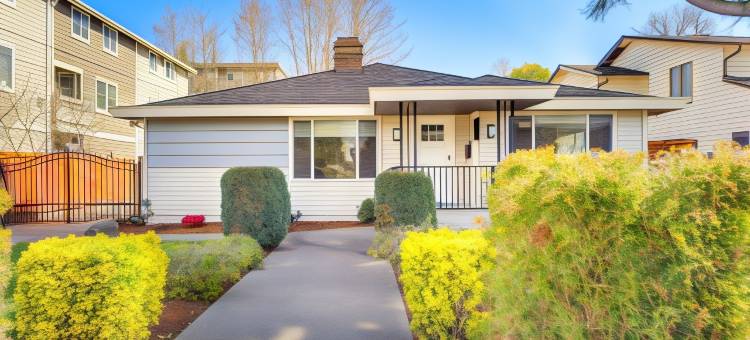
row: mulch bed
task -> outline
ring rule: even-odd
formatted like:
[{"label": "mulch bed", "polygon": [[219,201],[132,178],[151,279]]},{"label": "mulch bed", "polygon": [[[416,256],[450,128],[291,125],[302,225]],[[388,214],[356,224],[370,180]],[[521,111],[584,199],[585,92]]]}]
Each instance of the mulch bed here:
[{"label": "mulch bed", "polygon": [[158,325],[150,326],[151,335],[150,339],[174,339],[182,331],[186,328],[200,315],[210,306],[210,302],[198,301],[174,300],[169,300],[164,302],[164,306],[160,318]]},{"label": "mulch bed", "polygon": [[[189,234],[212,233],[223,233],[223,226],[221,222],[209,222],[197,227],[185,226],[179,223],[171,223],[148,225],[142,226],[125,223],[119,223],[119,231],[123,233],[141,234],[150,231],[154,231],[158,234]],[[362,227],[368,227],[373,225],[356,221],[299,221],[291,224],[289,228],[289,232],[311,231],[319,230]]]}]

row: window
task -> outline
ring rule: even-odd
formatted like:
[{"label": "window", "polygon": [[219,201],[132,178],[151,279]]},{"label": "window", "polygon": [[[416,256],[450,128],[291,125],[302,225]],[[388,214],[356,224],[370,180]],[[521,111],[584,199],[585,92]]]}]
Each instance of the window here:
[{"label": "window", "polygon": [[157,67],[157,56],[155,53],[151,52],[149,52],[149,68],[150,72],[156,73],[158,72]]},{"label": "window", "polygon": [[228,81],[232,81],[234,80],[234,76],[232,72],[228,72],[227,75],[227,79]]},{"label": "window", "polygon": [[363,120],[361,121],[325,120],[315,121],[295,121],[293,125],[294,161],[293,170],[294,178],[339,179],[374,178],[376,174],[377,136],[376,121]]},{"label": "window", "polygon": [[16,3],[16,0],[0,0],[0,4],[1,3],[5,4],[11,7],[15,7]]},{"label": "window", "polygon": [[670,68],[670,97],[692,97],[692,63],[687,63]]},{"label": "window", "polygon": [[12,90],[14,86],[15,62],[14,49],[6,46],[0,45],[0,90]]},{"label": "window", "polygon": [[744,147],[750,144],[750,131],[743,131],[741,132],[733,132],[732,135],[732,140],[737,143],[741,146]]},{"label": "window", "polygon": [[89,43],[89,32],[90,20],[89,15],[83,13],[79,10],[74,7],[71,7],[72,33],[73,36],[82,40]]},{"label": "window", "polygon": [[112,107],[117,106],[117,86],[97,79],[96,86],[96,107],[97,111],[101,111],[106,112]]},{"label": "window", "polygon": [[435,125],[429,124],[427,125],[421,125],[421,141],[444,141],[444,125]]},{"label": "window", "polygon": [[164,70],[165,74],[164,74],[166,78],[173,80],[175,79],[173,64],[170,62],[165,60],[164,65]]},{"label": "window", "polygon": [[518,117],[520,116],[514,116],[509,118],[509,150],[511,153],[520,150],[528,150],[532,149],[532,119],[528,116]]},{"label": "window", "polygon": [[550,145],[554,146],[556,153],[567,154],[586,151],[586,115],[575,116],[561,115],[559,116],[535,116],[535,145],[537,148]]},{"label": "window", "polygon": [[473,120],[473,139],[476,140],[480,140],[480,121],[479,117],[478,117]]},{"label": "window", "polygon": [[81,99],[82,86],[81,79],[81,74],[75,72],[62,69],[56,69],[56,73],[57,89],[60,95],[60,96],[79,100]]},{"label": "window", "polygon": [[109,52],[113,54],[117,54],[118,32],[110,27],[106,25],[102,25],[102,29],[103,45],[104,50]]},{"label": "window", "polygon": [[589,115],[589,150],[595,152],[603,151],[608,152],[612,152],[612,125],[613,117],[610,115]]}]

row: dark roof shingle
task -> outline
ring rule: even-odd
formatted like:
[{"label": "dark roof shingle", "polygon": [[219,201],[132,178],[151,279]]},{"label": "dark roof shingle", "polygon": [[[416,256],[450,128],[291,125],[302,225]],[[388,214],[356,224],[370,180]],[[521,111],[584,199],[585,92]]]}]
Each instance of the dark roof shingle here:
[{"label": "dark roof shingle", "polygon": [[[489,75],[473,78],[378,63],[363,67],[363,72],[343,72],[327,71],[241,87],[193,95],[147,104],[147,106],[198,105],[271,104],[369,104],[369,87],[432,86],[547,86],[551,84]],[[580,94],[590,96],[621,96],[605,91],[585,89]]]},{"label": "dark roof shingle", "polygon": [[611,66],[584,65],[574,65],[562,64],[561,67],[566,67],[588,73],[600,76],[606,76],[629,75],[649,75],[649,73],[647,72],[636,70],[621,67]]}]

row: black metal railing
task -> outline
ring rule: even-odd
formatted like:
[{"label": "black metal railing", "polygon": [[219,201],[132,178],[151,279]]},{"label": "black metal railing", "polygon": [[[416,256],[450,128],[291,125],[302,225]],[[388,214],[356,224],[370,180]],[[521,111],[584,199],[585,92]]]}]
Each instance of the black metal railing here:
[{"label": "black metal railing", "polygon": [[495,166],[403,166],[391,168],[387,171],[415,172],[420,172],[425,174],[431,179],[435,194],[436,208],[441,209],[486,209],[488,192],[494,178]]},{"label": "black metal railing", "polygon": [[73,152],[62,152],[39,155],[0,158],[0,186],[9,192],[13,200],[13,208],[1,220],[5,224],[48,222],[84,222],[107,218],[112,218],[121,221],[140,214],[141,195],[140,191],[141,171],[140,163],[134,160],[105,158],[95,155]]}]

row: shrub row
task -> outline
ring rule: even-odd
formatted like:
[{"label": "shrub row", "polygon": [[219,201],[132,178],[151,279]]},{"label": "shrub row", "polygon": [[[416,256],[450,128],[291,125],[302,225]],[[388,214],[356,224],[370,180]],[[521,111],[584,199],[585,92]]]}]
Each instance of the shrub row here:
[{"label": "shrub row", "polygon": [[237,282],[243,273],[261,266],[263,258],[263,250],[257,242],[250,237],[242,235],[232,235],[220,240],[194,241],[179,241],[163,242],[162,247],[170,259],[166,283],[166,297],[171,298],[212,301],[217,299],[221,294],[225,285]]},{"label": "shrub row", "polygon": [[101,235],[89,237],[52,238],[32,243],[17,262],[18,280],[14,295],[16,318],[15,332],[19,339],[48,339],[52,338],[81,339],[105,338],[110,339],[131,339],[148,338],[150,325],[157,323],[162,308],[161,301],[164,296],[164,286],[168,259],[159,246],[160,240],[154,233],[143,235],[128,235],[112,238]]},{"label": "shrub row", "polygon": [[418,337],[428,339],[462,339],[480,323],[484,316],[477,308],[486,293],[482,278],[493,267],[494,249],[489,241],[483,237],[482,232],[478,230],[470,230],[457,232],[444,228],[419,232],[407,232],[405,238],[401,244],[401,272],[400,279],[402,283],[406,302],[412,314],[411,327]]},{"label": "shrub row", "polygon": [[489,281],[491,294],[487,302],[492,317],[484,324],[482,337],[500,338],[747,338],[750,321],[750,258],[747,253],[750,237],[750,155],[721,143],[710,160],[696,151],[667,155],[646,169],[643,156],[618,152],[593,155],[556,156],[552,149],[516,152],[503,162],[496,173],[496,181],[490,192],[490,211],[493,221],[491,236],[499,250],[497,265]]}]

